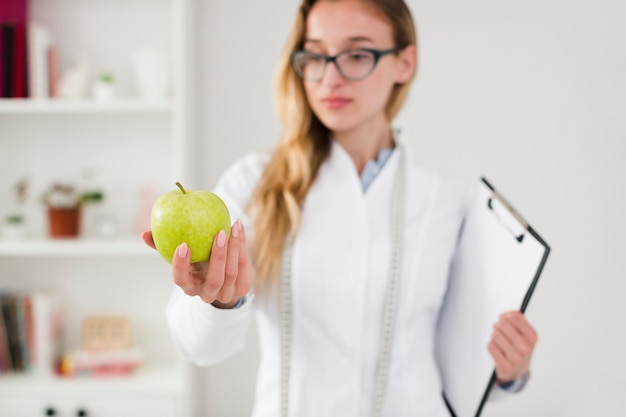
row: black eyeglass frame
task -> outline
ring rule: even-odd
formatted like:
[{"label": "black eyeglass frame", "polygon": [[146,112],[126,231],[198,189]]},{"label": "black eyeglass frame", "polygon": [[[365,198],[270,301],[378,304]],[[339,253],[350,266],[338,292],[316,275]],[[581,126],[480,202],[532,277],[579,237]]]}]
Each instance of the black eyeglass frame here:
[{"label": "black eyeglass frame", "polygon": [[[400,52],[400,48],[392,48],[383,50],[368,48],[355,48],[342,51],[333,56],[328,56],[300,49],[292,51],[291,56],[290,55],[292,67],[301,79],[308,81],[319,81],[323,79],[329,62],[334,63],[336,68],[343,78],[352,81],[358,81],[364,79],[373,72],[381,58],[386,55],[392,54],[396,54]],[[371,68],[367,73],[360,77],[355,78],[346,76],[339,65],[337,63],[337,58],[348,53],[353,53],[359,51],[367,52],[372,54],[374,58]],[[309,54],[320,58],[324,60],[324,66],[320,78],[310,79],[305,78],[303,73],[298,68],[295,61],[300,54]]]}]

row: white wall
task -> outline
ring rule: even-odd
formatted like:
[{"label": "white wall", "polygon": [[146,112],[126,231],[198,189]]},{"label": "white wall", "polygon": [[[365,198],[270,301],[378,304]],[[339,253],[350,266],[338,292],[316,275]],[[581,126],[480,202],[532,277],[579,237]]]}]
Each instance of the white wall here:
[{"label": "white wall", "polygon": [[[626,164],[626,2],[621,0],[515,1],[489,0],[411,0],[420,39],[420,70],[410,101],[397,122],[411,135],[416,153],[421,160],[472,179],[484,175],[511,200],[554,249],[527,312],[540,337],[533,363],[533,380],[523,393],[501,403],[487,405],[484,416],[623,416],[621,394],[626,388],[626,338],[622,297],[626,292],[626,197],[625,192]],[[295,0],[264,2],[247,0],[238,2],[206,1],[200,17],[202,30],[201,84],[202,178],[206,187],[212,186],[220,172],[237,157],[250,150],[272,146],[279,132],[271,95],[272,74],[296,7]],[[205,372],[198,388],[208,416],[246,416],[251,407],[257,359],[255,333],[250,334],[250,348],[226,362]]]}]

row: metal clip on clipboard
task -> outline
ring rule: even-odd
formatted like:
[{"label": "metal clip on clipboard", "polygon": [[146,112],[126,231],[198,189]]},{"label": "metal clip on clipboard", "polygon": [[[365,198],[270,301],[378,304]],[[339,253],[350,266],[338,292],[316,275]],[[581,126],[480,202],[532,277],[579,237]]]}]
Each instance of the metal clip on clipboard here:
[{"label": "metal clip on clipboard", "polygon": [[483,178],[482,180],[492,191],[492,196],[487,199],[487,206],[500,221],[506,229],[510,231],[518,242],[522,243],[526,232],[529,228],[528,224],[506,200],[503,196],[499,193],[489,184],[487,180]]}]

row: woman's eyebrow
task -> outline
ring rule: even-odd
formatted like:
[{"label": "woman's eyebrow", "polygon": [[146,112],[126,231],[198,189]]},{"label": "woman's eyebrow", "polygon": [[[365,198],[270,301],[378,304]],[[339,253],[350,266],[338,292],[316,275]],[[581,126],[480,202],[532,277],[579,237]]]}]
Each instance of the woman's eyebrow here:
[{"label": "woman's eyebrow", "polygon": [[363,42],[361,41],[371,42],[373,43],[374,41],[370,38],[366,36],[356,36],[354,37],[350,37],[348,40],[351,42]]},{"label": "woman's eyebrow", "polygon": [[[353,36],[355,37],[350,37],[346,39],[346,42],[349,43],[364,42],[368,42],[373,43],[374,41],[370,38],[366,36]],[[314,38],[307,38],[305,39],[304,40],[304,44],[322,44],[323,42],[322,40]]]}]

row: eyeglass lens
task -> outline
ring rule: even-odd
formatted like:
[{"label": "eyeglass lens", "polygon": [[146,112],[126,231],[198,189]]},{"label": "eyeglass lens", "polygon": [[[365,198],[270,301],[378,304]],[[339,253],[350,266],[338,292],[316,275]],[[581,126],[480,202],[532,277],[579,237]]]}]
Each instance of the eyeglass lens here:
[{"label": "eyeglass lens", "polygon": [[[373,70],[376,59],[375,55],[371,51],[361,50],[347,50],[337,55],[334,62],[341,75],[350,80],[357,80],[366,76]],[[304,51],[297,55],[294,61],[296,69],[304,79],[313,81],[320,80],[323,78],[328,61],[327,57],[309,52]]]}]

